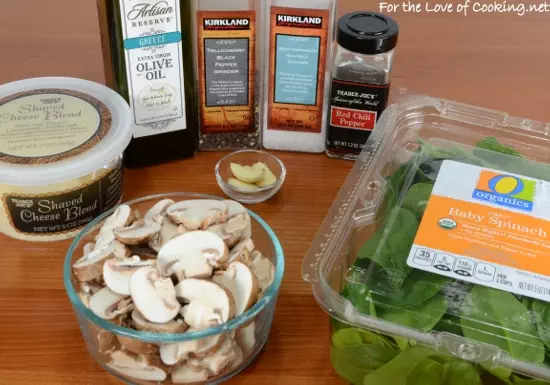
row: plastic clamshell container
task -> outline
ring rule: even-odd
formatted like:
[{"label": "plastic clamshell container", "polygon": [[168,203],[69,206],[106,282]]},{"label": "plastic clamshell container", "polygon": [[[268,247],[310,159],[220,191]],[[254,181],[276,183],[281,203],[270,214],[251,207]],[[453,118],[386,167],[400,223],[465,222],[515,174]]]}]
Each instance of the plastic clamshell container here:
[{"label": "plastic clamshell container", "polygon": [[[335,371],[350,383],[369,385],[419,384],[424,385],[451,384],[543,384],[550,379],[550,307],[549,273],[545,273],[545,248],[550,247],[544,240],[550,233],[550,217],[545,217],[547,189],[550,178],[550,125],[515,117],[499,112],[430,97],[410,95],[399,99],[386,110],[335,201],[304,260],[302,277],[310,283],[317,302],[332,317],[331,360]],[[445,194],[457,198],[467,186],[469,196],[459,205],[446,207]],[[418,243],[442,246],[424,251],[432,254],[422,255]],[[477,224],[475,215],[485,213]],[[464,241],[472,247],[464,250]]]}]

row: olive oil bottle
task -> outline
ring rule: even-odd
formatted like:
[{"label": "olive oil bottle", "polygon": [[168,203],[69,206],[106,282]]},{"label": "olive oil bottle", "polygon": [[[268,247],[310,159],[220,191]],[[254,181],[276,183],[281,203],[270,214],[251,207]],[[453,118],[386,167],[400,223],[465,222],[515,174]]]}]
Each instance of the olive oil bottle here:
[{"label": "olive oil bottle", "polygon": [[134,127],[132,140],[125,154],[126,167],[141,167],[193,156],[197,148],[199,123],[195,97],[197,90],[193,54],[193,19],[194,9],[193,0],[98,0],[98,6],[107,85],[114,89],[128,101],[132,109]]}]

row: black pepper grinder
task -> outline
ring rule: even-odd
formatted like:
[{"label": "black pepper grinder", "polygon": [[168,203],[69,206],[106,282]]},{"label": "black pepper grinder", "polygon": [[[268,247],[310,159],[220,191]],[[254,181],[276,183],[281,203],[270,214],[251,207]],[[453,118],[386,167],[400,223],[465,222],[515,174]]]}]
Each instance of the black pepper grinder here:
[{"label": "black pepper grinder", "polygon": [[359,155],[387,104],[389,93],[394,52],[398,38],[398,25],[392,18],[376,12],[353,12],[345,15],[339,20],[337,30],[337,43],[334,53],[330,106],[327,133],[327,156],[353,160]]}]

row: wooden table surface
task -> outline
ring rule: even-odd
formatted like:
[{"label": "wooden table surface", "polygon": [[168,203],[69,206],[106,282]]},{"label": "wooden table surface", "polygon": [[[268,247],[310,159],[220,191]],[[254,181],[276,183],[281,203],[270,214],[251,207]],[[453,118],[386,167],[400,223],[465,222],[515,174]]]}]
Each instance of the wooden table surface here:
[{"label": "wooden table surface", "polygon": [[[544,37],[550,34],[549,14],[530,14],[522,17],[510,14],[472,14],[468,15],[424,13],[414,14],[400,12],[393,15],[402,27],[394,74],[394,87],[405,87],[415,93],[424,93],[506,111],[514,115],[550,122],[550,78],[548,70],[550,50]],[[288,179],[281,193],[271,201],[252,207],[275,229],[285,249],[286,270],[271,336],[263,355],[232,383],[239,384],[337,384],[342,383],[330,368],[328,343],[329,335],[328,320],[312,297],[309,285],[301,280],[302,259],[352,164],[344,161],[329,160],[323,155],[281,153],[281,157],[288,167]],[[33,244],[16,241],[0,236],[0,385],[20,385],[119,384],[117,380],[100,369],[87,353],[75,318],[65,294],[62,279],[62,262],[69,243]],[[102,59],[94,0],[24,0],[10,1],[4,0],[0,14],[0,46],[1,50],[0,83],[36,76],[70,76],[103,82]],[[192,191],[222,195],[213,177],[213,168],[221,154],[201,153],[194,159],[146,169],[127,171],[125,199],[167,191]],[[378,2],[367,0],[347,0],[342,2],[342,9],[360,8],[378,10]]]}]

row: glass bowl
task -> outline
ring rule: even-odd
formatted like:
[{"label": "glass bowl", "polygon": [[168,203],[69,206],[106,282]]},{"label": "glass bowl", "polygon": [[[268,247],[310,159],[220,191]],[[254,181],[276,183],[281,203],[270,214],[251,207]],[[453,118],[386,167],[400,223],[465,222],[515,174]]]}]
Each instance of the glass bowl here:
[{"label": "glass bowl", "polygon": [[[160,359],[159,348],[164,345],[201,340],[202,344],[227,334],[234,337],[243,353],[241,361],[232,364],[206,379],[197,377],[194,383],[209,384],[217,384],[234,376],[247,367],[261,351],[267,341],[270,332],[279,290],[284,272],[284,257],[281,245],[275,234],[268,224],[257,215],[249,211],[252,228],[252,236],[256,249],[272,262],[275,268],[274,280],[253,307],[244,313],[224,324],[200,331],[175,334],[168,334],[139,331],[112,323],[99,317],[84,304],[75,288],[79,285],[72,272],[73,263],[82,257],[84,245],[93,241],[101,225],[107,217],[113,213],[114,209],[97,218],[79,233],[68,250],[64,264],[64,284],[89,352],[102,368],[129,384],[143,385],[184,383],[173,381],[172,374],[177,368],[168,366]],[[168,193],[141,198],[125,203],[143,214],[156,202],[169,198],[177,202],[192,199],[221,199],[217,197],[192,193]],[[120,352],[121,346],[127,351],[141,352],[141,354],[130,353],[140,364],[157,370],[148,370],[146,374],[142,369],[136,369],[133,362],[129,364],[117,362],[113,357],[113,351]]]},{"label": "glass bowl", "polygon": [[[221,189],[231,198],[242,203],[253,204],[264,202],[271,198],[278,193],[285,181],[286,175],[286,168],[281,160],[268,152],[255,150],[243,150],[228,154],[217,163],[215,170],[216,179]],[[231,163],[236,163],[244,166],[248,165],[252,165],[258,162],[264,162],[277,178],[277,182],[273,185],[265,187],[252,191],[245,189],[234,187],[228,183],[228,179],[234,177],[230,167]]]}]

